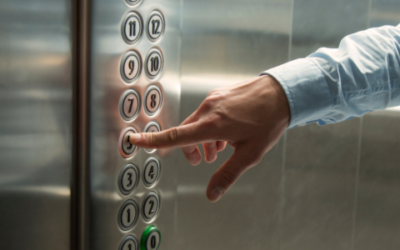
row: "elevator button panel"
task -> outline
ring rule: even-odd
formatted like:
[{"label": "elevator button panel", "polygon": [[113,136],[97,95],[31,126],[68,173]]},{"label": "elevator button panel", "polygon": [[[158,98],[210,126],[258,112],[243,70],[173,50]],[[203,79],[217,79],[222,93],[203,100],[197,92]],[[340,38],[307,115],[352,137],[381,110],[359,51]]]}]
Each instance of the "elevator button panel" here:
[{"label": "elevator button panel", "polygon": [[130,139],[132,135],[136,133],[136,130],[133,128],[127,128],[122,132],[119,140],[120,150],[120,154],[125,158],[129,158],[134,154],[137,149],[137,147],[130,142]]},{"label": "elevator button panel", "polygon": [[120,114],[124,120],[129,121],[131,121],[135,119],[138,115],[140,110],[141,102],[139,94],[135,91],[135,90],[131,89],[124,92],[120,99],[119,105],[120,109]]},{"label": "elevator button panel", "polygon": [[133,83],[139,78],[142,70],[142,61],[141,57],[137,51],[133,50],[126,52],[121,61],[121,67],[120,69],[123,80],[128,84]]},{"label": "elevator button panel", "polygon": [[164,65],[164,60],[162,52],[157,48],[154,48],[149,51],[147,55],[145,64],[146,74],[149,79],[153,80],[159,76],[160,76],[162,70]]},{"label": "elevator button panel", "polygon": [[159,230],[154,226],[148,226],[144,232],[143,232],[141,240],[141,250],[158,250],[160,246],[161,240],[161,234]]},{"label": "elevator button panel", "polygon": [[139,13],[132,11],[127,14],[124,18],[121,29],[122,35],[123,38],[125,42],[129,44],[133,44],[139,41],[143,31],[143,22],[141,17]]},{"label": "elevator button panel", "polygon": [[162,96],[161,91],[159,87],[155,85],[151,85],[146,91],[145,96],[145,101],[144,99],[145,105],[145,110],[148,115],[151,116],[155,115],[156,113],[160,108],[162,104],[163,99]]},{"label": "elevator button panel", "polygon": [[[93,52],[93,59],[96,71],[92,79],[93,98],[97,101],[94,107],[103,107],[106,111],[95,117],[103,122],[101,124],[93,123],[103,136],[102,142],[96,131],[93,142],[94,148],[105,149],[90,158],[95,162],[105,161],[100,166],[103,176],[95,187],[102,202],[106,202],[106,206],[95,206],[100,213],[92,215],[98,219],[105,219],[111,214],[114,228],[105,222],[103,231],[108,233],[96,239],[109,243],[108,239],[113,239],[114,249],[123,250],[158,250],[161,244],[161,231],[165,237],[164,248],[172,248],[173,236],[169,229],[173,225],[175,206],[173,195],[176,191],[175,182],[170,180],[176,176],[173,168],[161,174],[161,166],[170,166],[176,161],[170,149],[146,149],[135,146],[129,141],[137,133],[154,133],[162,131],[163,127],[171,127],[178,124],[176,113],[179,108],[179,61],[180,39],[178,29],[181,3],[177,0],[171,2],[142,0],[120,0],[119,6],[94,0],[102,9],[94,9],[93,24],[99,28],[91,32],[94,43],[99,36],[101,41]],[[99,250],[109,249],[108,244],[101,244]],[[115,151],[108,150],[111,144]],[[163,11],[165,6],[169,11]],[[92,174],[98,175],[94,170]],[[162,196],[167,194],[172,196]]]},{"label": "elevator button panel", "polygon": [[139,176],[140,176],[138,168],[134,165],[132,164],[128,164],[123,170],[119,178],[119,186],[121,193],[125,194],[126,195],[130,194],[133,190],[138,184],[139,180]]},{"label": "elevator button panel", "polygon": [[158,196],[154,193],[150,193],[146,198],[143,203],[142,210],[143,208],[143,216],[146,222],[147,221],[151,221],[158,213],[160,206],[160,201]]},{"label": "elevator button panel", "polygon": [[159,11],[153,11],[150,16],[147,23],[147,33],[149,40],[154,42],[156,41],[163,35],[165,26],[165,22],[163,14]]},{"label": "elevator button panel", "polygon": [[146,161],[143,176],[144,185],[148,187],[150,187],[154,185],[158,179],[160,174],[161,170],[160,162],[156,158],[152,157]]},{"label": "elevator button panel", "polygon": [[119,213],[118,218],[119,225],[122,230],[127,231],[133,227],[134,227],[138,219],[139,210],[137,205],[135,201],[131,200],[129,200],[123,204],[121,208]]},{"label": "elevator button panel", "polygon": [[119,250],[139,250],[138,247],[139,249],[138,243],[135,237],[133,236],[126,236],[128,237],[124,238],[120,245]]}]

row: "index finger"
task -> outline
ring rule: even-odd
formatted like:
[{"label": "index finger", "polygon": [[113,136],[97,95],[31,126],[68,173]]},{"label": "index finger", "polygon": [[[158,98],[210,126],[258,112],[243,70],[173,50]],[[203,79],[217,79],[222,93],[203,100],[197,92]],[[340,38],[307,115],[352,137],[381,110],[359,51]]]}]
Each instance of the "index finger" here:
[{"label": "index finger", "polygon": [[130,143],[139,147],[146,148],[153,148],[176,147],[182,147],[190,145],[194,145],[200,143],[211,141],[215,138],[215,129],[213,129],[200,122],[196,122],[176,127],[163,131],[155,133],[141,133],[135,134],[130,136]]}]

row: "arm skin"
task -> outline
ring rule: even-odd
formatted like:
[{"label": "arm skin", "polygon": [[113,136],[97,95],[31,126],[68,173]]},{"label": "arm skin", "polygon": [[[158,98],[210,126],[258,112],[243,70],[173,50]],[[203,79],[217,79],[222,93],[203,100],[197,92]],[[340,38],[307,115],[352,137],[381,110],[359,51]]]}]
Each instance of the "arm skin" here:
[{"label": "arm skin", "polygon": [[213,202],[218,201],[244,172],[258,163],[266,152],[274,146],[287,128],[317,122],[321,125],[338,122],[375,110],[400,105],[400,27],[385,26],[356,33],[345,38],[337,49],[322,48],[307,58],[296,60],[265,72],[265,76],[235,85],[211,91],[199,108],[179,126],[159,133],[139,134],[131,137],[131,143],[144,148],[181,147],[188,161],[194,165],[199,164],[202,158],[197,144],[203,144],[206,162],[214,162],[218,152],[222,151],[228,142],[236,151],[212,176],[207,189],[207,197]]}]

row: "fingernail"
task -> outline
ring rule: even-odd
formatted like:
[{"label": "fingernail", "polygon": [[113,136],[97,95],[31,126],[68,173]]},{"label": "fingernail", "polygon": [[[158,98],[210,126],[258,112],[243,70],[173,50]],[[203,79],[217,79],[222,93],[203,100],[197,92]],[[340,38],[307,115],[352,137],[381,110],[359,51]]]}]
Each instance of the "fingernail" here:
[{"label": "fingernail", "polygon": [[210,197],[209,197],[211,201],[218,201],[221,197],[223,194],[224,190],[220,187],[217,186],[212,189],[210,193]]},{"label": "fingernail", "polygon": [[129,139],[132,144],[134,144],[134,143],[139,141],[141,139],[141,135],[139,134],[131,134]]}]

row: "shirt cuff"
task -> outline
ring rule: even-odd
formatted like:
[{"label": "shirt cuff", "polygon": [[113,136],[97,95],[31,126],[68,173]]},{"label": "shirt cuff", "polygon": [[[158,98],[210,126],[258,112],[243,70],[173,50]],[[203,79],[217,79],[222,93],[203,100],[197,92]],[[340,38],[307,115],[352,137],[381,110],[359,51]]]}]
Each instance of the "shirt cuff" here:
[{"label": "shirt cuff", "polygon": [[332,98],[322,69],[319,63],[323,64],[328,62],[319,62],[320,58],[305,58],[292,61],[261,73],[261,75],[269,75],[276,79],[281,85],[287,97],[289,103],[291,114],[291,120],[288,128],[304,125],[315,122],[323,118],[329,111],[329,110],[333,105]]}]

